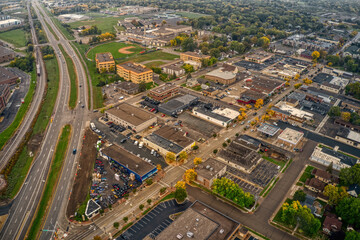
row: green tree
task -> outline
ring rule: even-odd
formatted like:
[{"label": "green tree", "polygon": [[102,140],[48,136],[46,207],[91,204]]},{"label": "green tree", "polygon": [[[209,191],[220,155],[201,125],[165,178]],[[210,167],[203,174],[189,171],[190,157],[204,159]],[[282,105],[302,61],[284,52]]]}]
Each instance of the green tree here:
[{"label": "green tree", "polygon": [[128,221],[128,217],[124,217],[123,220],[125,223]]},{"label": "green tree", "polygon": [[263,48],[263,49],[267,49],[269,47],[270,43],[270,42],[269,38],[268,38],[264,36],[264,37],[259,38],[257,43],[258,45],[259,46]]},{"label": "green tree", "polygon": [[145,81],[141,81],[139,84],[139,92],[143,92],[147,90],[146,83]]},{"label": "green tree", "polygon": [[324,192],[323,192],[325,196],[329,197],[329,203],[332,205],[336,205],[343,199],[347,197],[348,197],[348,195],[345,188],[343,187],[337,187],[330,184],[325,187]]},{"label": "green tree", "polygon": [[181,44],[181,47],[183,51],[192,51],[190,52],[194,51],[197,46],[192,37],[190,37],[186,38]]},{"label": "green tree", "polygon": [[139,204],[139,209],[142,211],[144,207],[144,205],[142,203],[140,206]]},{"label": "green tree", "polygon": [[345,240],[360,240],[360,233],[353,230],[354,231],[350,231],[346,232],[346,235]]},{"label": "green tree", "polygon": [[304,202],[306,198],[306,193],[302,190],[297,190],[294,195],[293,198],[293,200],[301,202]]},{"label": "green tree", "polygon": [[348,186],[352,184],[359,184],[360,186],[360,164],[355,164],[355,165],[349,168],[345,168],[341,169],[340,174],[340,179],[343,185]]},{"label": "green tree", "polygon": [[336,212],[339,217],[341,217],[343,221],[347,224],[351,224],[355,226],[356,227],[360,227],[360,198],[356,198],[350,197],[349,198],[345,198],[339,202],[339,203],[336,208]]},{"label": "green tree", "polygon": [[119,222],[114,222],[113,225],[114,228],[118,229],[120,225]]},{"label": "green tree", "polygon": [[186,189],[181,188],[177,188],[174,193],[174,196],[175,198],[178,202],[182,202],[187,198],[187,194]]},{"label": "green tree", "polygon": [[192,65],[188,64],[184,64],[183,67],[183,68],[187,74],[188,73],[194,72],[194,67]]},{"label": "green tree", "polygon": [[151,205],[152,199],[148,199],[147,201],[148,205]]},{"label": "green tree", "polygon": [[341,114],[341,110],[339,106],[334,106],[332,107],[331,107],[328,113],[329,116],[331,117],[340,116]]}]

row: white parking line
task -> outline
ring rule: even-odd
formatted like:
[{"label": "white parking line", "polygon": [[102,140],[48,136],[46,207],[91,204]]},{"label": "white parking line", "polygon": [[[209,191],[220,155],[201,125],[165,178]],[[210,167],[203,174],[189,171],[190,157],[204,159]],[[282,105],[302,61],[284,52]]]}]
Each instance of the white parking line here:
[{"label": "white parking line", "polygon": [[[152,211],[154,211],[159,214],[160,212],[155,209]],[[156,215],[155,214],[155,216],[156,216]]]}]

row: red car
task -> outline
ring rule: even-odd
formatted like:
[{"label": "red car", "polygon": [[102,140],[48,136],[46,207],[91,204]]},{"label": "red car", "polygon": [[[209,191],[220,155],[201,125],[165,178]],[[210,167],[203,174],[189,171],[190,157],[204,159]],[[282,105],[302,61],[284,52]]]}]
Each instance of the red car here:
[{"label": "red car", "polygon": [[155,111],[155,108],[154,108],[149,111],[153,112]]},{"label": "red car", "polygon": [[163,114],[162,113],[162,117],[165,117],[167,115]]}]

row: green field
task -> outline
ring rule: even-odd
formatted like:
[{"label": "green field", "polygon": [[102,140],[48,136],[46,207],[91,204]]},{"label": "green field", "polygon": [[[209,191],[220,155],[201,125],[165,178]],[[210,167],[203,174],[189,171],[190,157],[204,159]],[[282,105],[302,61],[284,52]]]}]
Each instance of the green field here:
[{"label": "green field", "polygon": [[307,166],[305,170],[299,180],[301,183],[302,181],[304,184],[307,179],[312,177],[311,173],[314,168],[313,166]]},{"label": "green field", "polygon": [[182,16],[182,17],[191,18],[198,18],[206,16],[210,16],[208,15],[199,13],[189,12],[176,12],[176,14]]},{"label": "green field", "polygon": [[32,100],[35,90],[37,77],[36,76],[36,69],[34,66],[34,69],[31,74],[30,86],[25,98],[24,97],[24,102],[20,107],[15,118],[9,127],[3,131],[0,135],[0,149],[4,148],[3,147],[13,134],[17,128],[18,128],[24,117]]},{"label": "green field", "polygon": [[103,32],[101,33],[109,32],[113,32],[115,31],[114,26],[117,25],[118,21],[123,19],[126,17],[95,17],[93,18],[88,20],[78,21],[70,23],[68,24],[72,27],[71,28],[75,29],[82,26],[90,26],[95,25]]},{"label": "green field", "polygon": [[69,75],[70,79],[70,96],[68,104],[69,104],[70,109],[74,109],[76,105],[77,99],[77,76],[74,64],[72,60],[68,54],[65,51],[62,45],[60,44],[59,43],[59,47],[62,53],[65,58],[67,65]]},{"label": "green field", "polygon": [[149,68],[154,67],[158,67],[166,63],[162,61],[154,61],[146,64],[143,64]]},{"label": "green field", "polygon": [[0,33],[0,39],[12,44],[17,48],[24,47],[26,46],[27,39],[26,41],[26,32],[22,29],[14,29],[16,30],[12,30],[3,32]]},{"label": "green field", "polygon": [[[99,45],[93,48],[88,52],[87,56],[88,58],[93,60],[94,61],[96,53],[109,52],[112,54],[115,59],[126,58],[134,55],[142,51],[144,49],[138,45],[134,44],[129,44],[118,42],[109,42],[111,43],[107,43]],[[131,46],[135,47],[127,50],[134,53],[131,54],[127,54],[119,53],[119,49],[126,47],[130,47]]]},{"label": "green field", "polygon": [[128,58],[129,59],[123,60],[120,62],[131,61],[139,63],[146,61],[153,60],[160,60],[158,61],[165,60],[173,60],[179,58],[179,56],[177,55],[172,54],[160,51],[154,51],[156,52],[151,52],[146,54],[133,56]]},{"label": "green field", "polygon": [[38,210],[33,220],[32,225],[28,234],[27,239],[37,239],[37,235],[40,233],[42,224],[46,215],[46,211],[49,204],[54,191],[57,184],[56,184],[61,172],[61,170],[67,149],[68,149],[68,143],[70,138],[71,130],[71,126],[66,124],[63,128],[59,139],[57,145],[52,162],[50,170],[44,191],[40,202],[38,206]]}]

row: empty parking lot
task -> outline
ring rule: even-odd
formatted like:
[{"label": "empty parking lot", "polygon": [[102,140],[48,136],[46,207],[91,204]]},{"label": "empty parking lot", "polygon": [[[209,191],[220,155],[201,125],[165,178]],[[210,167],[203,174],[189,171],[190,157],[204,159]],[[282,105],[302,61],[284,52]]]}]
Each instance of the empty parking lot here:
[{"label": "empty parking lot", "polygon": [[152,238],[154,238],[164,230],[168,226],[173,222],[169,217],[169,216],[176,213],[184,211],[191,205],[191,201],[187,201],[179,206],[174,199],[164,202],[163,202],[158,205],[132,226],[119,237],[118,240],[128,239],[135,240],[140,240],[144,238],[148,235]]}]

